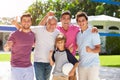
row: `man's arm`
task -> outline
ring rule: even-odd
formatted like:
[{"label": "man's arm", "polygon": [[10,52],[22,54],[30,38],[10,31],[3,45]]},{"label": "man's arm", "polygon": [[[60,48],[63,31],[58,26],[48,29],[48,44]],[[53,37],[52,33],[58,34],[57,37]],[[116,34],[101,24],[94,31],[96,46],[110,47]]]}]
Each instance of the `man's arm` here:
[{"label": "man's arm", "polygon": [[92,27],[92,33],[98,33],[98,31],[97,27]]},{"label": "man's arm", "polygon": [[13,44],[13,42],[11,41],[7,41],[5,45],[4,46],[4,51],[9,51],[11,48]]},{"label": "man's arm", "polygon": [[17,21],[18,19],[17,16],[15,20],[12,20],[11,24],[14,25],[15,25],[15,26],[18,30],[22,29],[22,27]]},{"label": "man's arm", "polygon": [[88,52],[99,53],[100,51],[100,44],[97,45],[96,44],[94,49],[91,49],[88,45],[86,48],[87,53]]},{"label": "man's arm", "polygon": [[45,26],[47,20],[49,16],[54,16],[54,12],[53,11],[49,11],[51,12],[48,12],[46,16],[40,21],[39,26]]}]

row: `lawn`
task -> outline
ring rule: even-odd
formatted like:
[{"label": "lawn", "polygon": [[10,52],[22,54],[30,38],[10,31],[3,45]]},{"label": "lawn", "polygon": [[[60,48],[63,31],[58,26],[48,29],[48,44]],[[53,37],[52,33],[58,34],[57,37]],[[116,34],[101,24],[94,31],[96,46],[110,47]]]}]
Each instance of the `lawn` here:
[{"label": "lawn", "polygon": [[120,67],[120,55],[110,55],[104,56],[106,55],[102,56],[104,55],[100,56],[100,61],[102,66],[107,66],[116,67]]},{"label": "lawn", "polygon": [[10,61],[10,54],[0,54],[0,62],[3,61]]},{"label": "lawn", "polygon": [[[100,58],[101,66],[105,66],[114,67],[120,67],[120,55],[101,55]],[[10,61],[10,54],[0,54],[0,61],[3,61],[1,62],[6,61]],[[33,61],[33,58],[32,59]]]}]

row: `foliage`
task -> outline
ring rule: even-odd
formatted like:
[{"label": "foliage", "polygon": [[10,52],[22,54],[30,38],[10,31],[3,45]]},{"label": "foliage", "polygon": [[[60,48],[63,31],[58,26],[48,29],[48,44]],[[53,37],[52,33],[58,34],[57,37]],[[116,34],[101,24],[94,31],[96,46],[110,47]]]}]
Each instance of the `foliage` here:
[{"label": "foliage", "polygon": [[[101,55],[99,56],[100,60],[100,65],[103,66],[108,66],[111,67],[109,66],[114,67],[120,67],[120,55]],[[0,62],[10,61],[10,53],[6,53],[4,52],[0,54]],[[34,53],[33,52],[31,56],[32,61],[33,63],[33,57]],[[76,56],[77,59],[80,57]]]},{"label": "foliage", "polygon": [[108,53],[113,55],[114,52],[114,55],[120,55],[120,37],[112,37],[108,36],[107,38],[106,36],[106,53]]},{"label": "foliage", "polygon": [[[71,2],[68,2],[68,0],[48,0],[44,2],[41,0],[36,0],[36,2],[35,2],[30,6],[26,12],[30,12],[32,14],[33,18],[33,25],[37,25],[40,21],[46,14],[46,13],[50,11],[50,10],[55,11],[56,15],[56,16],[58,19],[59,20],[60,20],[60,16],[62,11],[69,10],[70,10],[73,18],[75,18],[75,14],[79,11],[83,11],[87,13],[89,15],[98,15],[105,14],[111,16],[119,17],[120,19],[120,6],[118,6],[102,3],[93,2],[90,0],[71,0]],[[116,15],[113,15],[114,14]]]},{"label": "foliage", "polygon": [[120,55],[101,55],[100,58],[100,65],[104,66],[115,67],[120,67]]}]

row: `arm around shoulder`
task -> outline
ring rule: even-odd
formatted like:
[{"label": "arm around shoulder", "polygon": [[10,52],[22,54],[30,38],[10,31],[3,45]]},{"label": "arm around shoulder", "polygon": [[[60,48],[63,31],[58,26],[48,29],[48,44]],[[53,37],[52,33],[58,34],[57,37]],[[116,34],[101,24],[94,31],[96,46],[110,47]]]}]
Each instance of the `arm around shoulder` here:
[{"label": "arm around shoulder", "polygon": [[47,13],[45,17],[42,17],[44,18],[40,21],[39,26],[42,25],[40,26],[45,26],[46,23],[49,16],[54,16],[54,12],[52,11],[51,11]]},{"label": "arm around shoulder", "polygon": [[18,20],[12,20],[11,24],[12,22],[12,25],[16,25],[15,26],[18,30],[23,28],[22,27],[17,21]]}]

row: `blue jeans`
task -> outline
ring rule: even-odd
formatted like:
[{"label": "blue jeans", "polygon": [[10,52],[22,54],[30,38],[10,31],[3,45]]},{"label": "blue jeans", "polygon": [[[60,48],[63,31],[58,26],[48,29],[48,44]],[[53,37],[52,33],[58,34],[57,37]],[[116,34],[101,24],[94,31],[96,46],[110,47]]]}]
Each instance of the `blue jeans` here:
[{"label": "blue jeans", "polygon": [[52,69],[52,65],[51,67],[50,63],[46,63],[38,62],[34,62],[34,66],[35,72],[36,80],[49,80],[51,71]]}]

